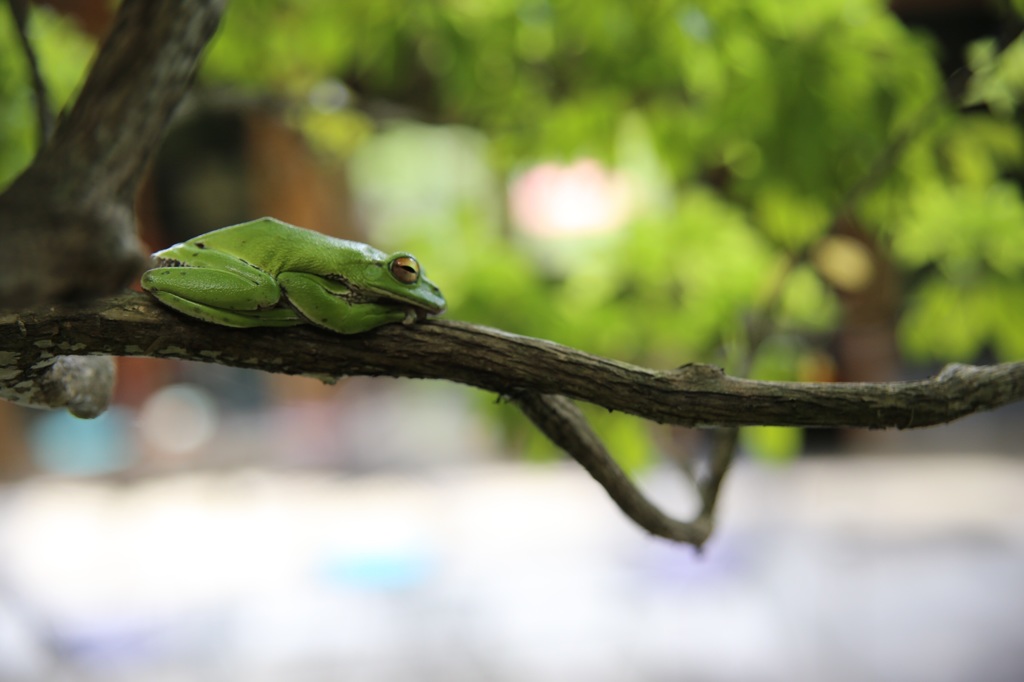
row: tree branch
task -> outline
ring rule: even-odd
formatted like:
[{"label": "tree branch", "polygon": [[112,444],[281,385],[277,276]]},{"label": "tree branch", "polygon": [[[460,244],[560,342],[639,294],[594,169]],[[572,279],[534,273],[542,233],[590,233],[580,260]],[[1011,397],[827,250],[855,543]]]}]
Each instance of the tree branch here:
[{"label": "tree branch", "polygon": [[1024,361],[987,366],[950,365],[936,376],[925,380],[870,383],[822,383],[759,381],[735,378],[710,365],[690,364],[670,370],[656,370],[595,356],[552,342],[456,321],[438,320],[410,325],[389,325],[365,334],[341,336],[310,327],[240,330],[200,322],[165,309],[145,295],[135,292],[79,304],[53,305],[0,314],[0,351],[6,376],[58,355],[120,355],[162,357],[201,361],[288,374],[301,374],[328,380],[347,375],[391,376],[450,380],[505,395],[524,390],[540,394],[559,394],[658,422],[690,426],[774,425],[807,427],[914,428],[934,425],[1024,399]]},{"label": "tree branch", "polygon": [[510,398],[536,426],[553,442],[577,460],[606,491],[621,510],[631,519],[653,535],[693,545],[699,549],[711,534],[713,503],[704,506],[694,522],[684,522],[671,518],[654,505],[633,483],[608,452],[599,438],[590,427],[580,409],[563,395],[543,395],[517,390]]},{"label": "tree branch", "polygon": [[[579,461],[629,517],[652,534],[701,547],[711,532],[716,497],[728,464],[713,461],[711,480],[699,487],[703,503],[693,522],[682,522],[665,515],[639,491],[604,448],[570,397],[656,421],[691,426],[773,425],[921,428],[1024,399],[1024,361],[986,367],[951,365],[931,379],[905,382],[832,384],[754,381],[729,377],[716,367],[695,364],[659,371],[598,357],[555,343],[460,322],[442,321],[382,327],[366,334],[342,336],[308,326],[280,329],[234,329],[200,322],[171,312],[145,295],[135,292],[78,305],[62,304],[0,314],[0,397],[29,404],[68,404],[87,415],[95,406],[77,399],[62,381],[57,403],[52,396],[28,395],[41,390],[33,374],[72,359],[97,360],[96,355],[123,355],[192,360],[288,374],[306,375],[330,382],[343,375],[379,375],[456,381],[507,396],[555,443]],[[733,427],[718,442],[714,458],[728,460],[736,439]]]}]

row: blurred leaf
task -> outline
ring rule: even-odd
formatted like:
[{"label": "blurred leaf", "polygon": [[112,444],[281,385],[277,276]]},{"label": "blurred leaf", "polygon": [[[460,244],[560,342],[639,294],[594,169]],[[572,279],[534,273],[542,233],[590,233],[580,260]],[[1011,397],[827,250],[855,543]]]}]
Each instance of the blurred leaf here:
[{"label": "blurred leaf", "polygon": [[949,277],[962,278],[978,271],[987,264],[997,271],[1010,276],[1024,272],[1024,203],[1018,186],[1005,182],[994,182],[983,186],[947,185],[935,184],[923,187],[911,196],[908,215],[893,238],[893,253],[909,265],[919,267],[934,263]]},{"label": "blurred leaf", "polygon": [[971,361],[984,347],[991,347],[1002,361],[1020,360],[1024,355],[1024,308],[1021,304],[1024,294],[1024,281],[986,275],[957,284],[940,277],[930,277],[912,295],[900,327],[900,338],[906,351],[916,359],[946,361]]},{"label": "blurred leaf", "polygon": [[373,132],[372,124],[365,115],[350,111],[325,111],[307,110],[294,117],[293,123],[311,144],[320,150],[337,158],[345,158],[351,155],[359,146],[370,138]]},{"label": "blurred leaf", "polygon": [[797,368],[802,356],[800,347],[793,339],[781,336],[776,336],[762,344],[754,359],[750,373],[751,378],[772,381],[792,381],[796,379]]},{"label": "blurred leaf", "polygon": [[824,203],[805,195],[799,195],[786,186],[764,183],[755,198],[755,212],[759,225],[777,242],[792,251],[796,251],[810,244],[825,233],[830,224],[830,211]]},{"label": "blurred leaf", "polygon": [[740,440],[742,446],[749,450],[759,460],[778,463],[790,461],[798,456],[803,446],[803,429],[788,427],[755,427],[741,429]]},{"label": "blurred leaf", "polygon": [[653,460],[654,447],[649,426],[646,422],[630,415],[604,413],[589,418],[596,432],[602,440],[610,453],[624,470],[628,473],[636,472],[650,465]]},{"label": "blurred leaf", "polygon": [[921,360],[944,359],[960,361],[968,361],[980,351],[988,335],[992,301],[979,288],[958,286],[943,278],[931,277],[923,283],[909,300],[907,309],[900,323],[900,339],[904,348],[911,356]]},{"label": "blurred leaf", "polygon": [[780,299],[779,314],[779,321],[788,327],[813,331],[821,331],[834,328],[840,318],[840,306],[833,292],[818,275],[809,266],[798,266],[789,275],[784,283]]},{"label": "blurred leaf", "polygon": [[1001,281],[995,284],[989,294],[991,296],[990,309],[993,316],[992,322],[993,332],[993,347],[996,357],[1003,361],[1017,361],[1024,358],[1024,300],[1024,282],[1018,279],[1011,281]]},{"label": "blurred leaf", "polygon": [[1024,95],[1024,38],[1018,37],[1010,45],[1000,52],[995,38],[985,38],[974,42],[968,47],[966,57],[968,66],[972,72],[965,97],[965,104],[973,106],[984,104],[1000,116],[1009,117],[1014,113]]},{"label": "blurred leaf", "polygon": [[[298,3],[281,0],[248,0],[244,3],[233,3],[225,14],[220,28],[207,50],[203,68],[203,77],[216,81],[301,94],[328,75],[342,62],[352,56],[357,34],[355,27],[346,17],[350,10],[343,10],[340,4],[318,0],[308,0]],[[391,3],[381,2],[380,7],[388,7]]]},{"label": "blurred leaf", "polygon": [[[0,188],[4,187],[29,164],[34,156],[39,143],[34,100],[28,68],[8,5],[4,3],[0,10]],[[72,23],[43,6],[33,5],[29,14],[28,32],[53,109],[59,111],[70,99],[89,64],[95,44]]]}]

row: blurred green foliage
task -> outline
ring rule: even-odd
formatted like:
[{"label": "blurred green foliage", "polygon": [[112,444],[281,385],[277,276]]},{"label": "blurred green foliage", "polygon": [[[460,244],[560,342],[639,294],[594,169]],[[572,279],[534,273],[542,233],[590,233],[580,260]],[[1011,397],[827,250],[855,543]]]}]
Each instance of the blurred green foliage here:
[{"label": "blurred green foliage", "polygon": [[[974,73],[961,103],[950,101],[933,42],[900,22],[881,0],[443,0],[410,3],[405,0],[250,0],[232,3],[201,72],[201,87],[270,94],[291,100],[290,122],[328,155],[345,161],[374,242],[414,250],[450,299],[450,316],[566,343],[591,352],[662,368],[705,359],[767,379],[798,379],[801,362],[844,322],[843,286],[879,276],[854,248],[821,248],[843,218],[900,274],[903,297],[898,329],[902,348],[912,361],[969,361],[987,349],[1004,361],[1024,357],[1024,207],[1018,183],[1024,148],[1017,112],[1024,86],[1024,41],[999,51],[993,39],[972,43],[965,57]],[[522,229],[509,209],[509,188],[543,162],[570,168],[581,159],[594,159],[628,189],[628,211],[619,228],[545,236]],[[24,161],[30,102],[13,40],[0,43],[2,158]],[[67,27],[52,18],[34,21],[34,38],[68,51],[48,59],[48,76],[59,96],[81,59],[81,42],[66,38]],[[645,462],[652,446],[639,423],[612,415],[598,418],[597,428],[632,465]],[[799,450],[800,432],[764,429],[743,441],[774,459]],[[776,332],[762,345],[750,337],[750,322],[769,314]],[[828,273],[844,268],[859,275],[840,281]],[[960,104],[985,105],[966,114]]]},{"label": "blurred green foliage", "polygon": [[[39,145],[39,134],[35,112],[35,102],[26,60],[9,7],[5,4],[0,9],[0,189],[8,185],[21,170],[29,164]],[[52,110],[59,111],[79,85],[90,60],[94,46],[90,38],[80,33],[73,23],[46,9],[31,12],[27,28],[48,93]]]}]

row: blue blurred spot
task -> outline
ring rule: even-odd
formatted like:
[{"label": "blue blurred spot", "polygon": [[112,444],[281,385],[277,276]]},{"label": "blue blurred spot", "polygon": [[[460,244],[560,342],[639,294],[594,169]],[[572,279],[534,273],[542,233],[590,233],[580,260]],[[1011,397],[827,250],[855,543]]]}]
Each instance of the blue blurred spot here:
[{"label": "blue blurred spot", "polygon": [[391,590],[408,588],[423,584],[433,569],[433,561],[422,552],[410,551],[406,552],[375,554],[336,554],[324,558],[319,571],[325,581],[333,585],[372,589]]},{"label": "blue blurred spot", "polygon": [[94,420],[85,420],[74,417],[65,411],[48,412],[33,421],[27,435],[34,463],[47,472],[65,475],[85,476],[106,474],[125,468],[130,463],[132,456],[131,419],[123,409],[113,408]]}]

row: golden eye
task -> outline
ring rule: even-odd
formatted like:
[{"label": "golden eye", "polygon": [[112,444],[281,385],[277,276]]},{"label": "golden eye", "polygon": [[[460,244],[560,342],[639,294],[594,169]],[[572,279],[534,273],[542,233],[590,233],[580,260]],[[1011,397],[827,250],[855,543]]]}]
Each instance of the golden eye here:
[{"label": "golden eye", "polygon": [[413,284],[417,282],[420,274],[420,270],[418,262],[412,256],[402,256],[394,259],[391,263],[390,270],[393,276],[400,282],[407,284]]}]

